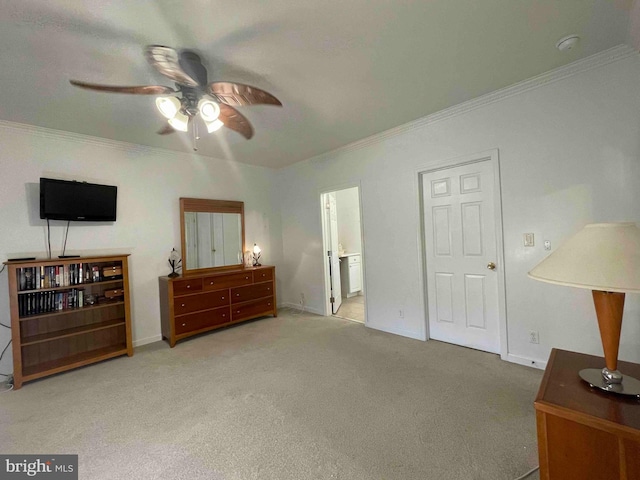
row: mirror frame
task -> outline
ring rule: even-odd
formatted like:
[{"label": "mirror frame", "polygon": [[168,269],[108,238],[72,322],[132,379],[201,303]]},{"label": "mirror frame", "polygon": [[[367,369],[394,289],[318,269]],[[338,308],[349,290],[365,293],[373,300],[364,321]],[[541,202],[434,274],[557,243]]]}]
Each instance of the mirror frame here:
[{"label": "mirror frame", "polygon": [[216,200],[192,198],[184,198],[180,197],[180,220],[181,242],[182,268],[182,275],[184,276],[232,270],[240,270],[245,268],[244,262],[237,264],[213,267],[209,267],[194,269],[187,269],[185,231],[185,212],[233,213],[240,214],[241,228],[242,253],[244,259],[245,244],[244,202],[238,201]]}]

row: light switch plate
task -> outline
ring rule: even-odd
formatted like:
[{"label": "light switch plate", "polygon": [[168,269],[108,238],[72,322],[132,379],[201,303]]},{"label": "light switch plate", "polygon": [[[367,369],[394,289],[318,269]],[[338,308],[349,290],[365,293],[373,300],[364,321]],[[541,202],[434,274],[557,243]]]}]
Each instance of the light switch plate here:
[{"label": "light switch plate", "polygon": [[527,247],[533,247],[534,245],[534,233],[526,233],[522,236],[524,237],[524,246]]}]

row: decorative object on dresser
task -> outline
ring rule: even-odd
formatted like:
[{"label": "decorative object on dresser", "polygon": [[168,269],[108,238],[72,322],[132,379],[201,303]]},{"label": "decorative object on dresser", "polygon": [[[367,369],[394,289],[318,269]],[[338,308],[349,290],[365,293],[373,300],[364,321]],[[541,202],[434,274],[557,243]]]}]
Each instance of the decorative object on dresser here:
[{"label": "decorative object on dresser", "polygon": [[239,269],[231,271],[215,272],[176,278],[160,277],[159,281],[161,312],[162,335],[173,348],[177,341],[204,332],[258,317],[270,315],[277,316],[275,281],[275,266],[262,266],[260,267]]},{"label": "decorative object on dresser", "polygon": [[593,387],[616,394],[636,396],[640,399],[640,381],[628,375],[623,376],[617,368],[621,329],[625,296],[625,292],[640,292],[640,229],[633,223],[588,224],[528,273],[531,278],[550,283],[593,290],[592,292],[605,358],[605,369],[584,369],[579,372],[580,377]]},{"label": "decorative object on dresser", "polygon": [[4,262],[8,267],[14,370],[14,385],[17,390],[25,382],[121,355],[133,356],[127,255],[105,256],[85,257],[63,260],[37,260],[17,262]]},{"label": "decorative object on dresser", "polygon": [[[535,402],[540,472],[540,480],[567,480],[571,479],[590,480],[623,480],[640,479],[640,404],[633,397],[610,395],[598,390],[593,391],[574,373],[578,370],[597,367],[602,364],[603,358],[553,348]],[[640,376],[640,365],[624,362],[620,362],[624,372]]]},{"label": "decorative object on dresser", "polygon": [[169,256],[168,262],[172,269],[172,272],[167,276],[170,278],[174,278],[180,275],[175,271],[180,268],[181,261],[179,253],[173,248]]},{"label": "decorative object on dresser", "polygon": [[261,254],[261,250],[259,246],[258,245],[254,243],[253,252],[253,265],[254,267],[261,266],[260,262],[259,262]]}]

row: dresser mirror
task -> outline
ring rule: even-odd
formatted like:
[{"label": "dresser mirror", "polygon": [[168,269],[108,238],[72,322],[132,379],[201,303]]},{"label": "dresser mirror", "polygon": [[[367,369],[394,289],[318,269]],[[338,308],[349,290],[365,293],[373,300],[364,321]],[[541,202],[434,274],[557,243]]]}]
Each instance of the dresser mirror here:
[{"label": "dresser mirror", "polygon": [[244,236],[244,202],[234,201],[214,200],[187,198],[180,198],[180,216],[182,263],[184,275],[209,271],[226,270],[237,268],[243,268]]}]

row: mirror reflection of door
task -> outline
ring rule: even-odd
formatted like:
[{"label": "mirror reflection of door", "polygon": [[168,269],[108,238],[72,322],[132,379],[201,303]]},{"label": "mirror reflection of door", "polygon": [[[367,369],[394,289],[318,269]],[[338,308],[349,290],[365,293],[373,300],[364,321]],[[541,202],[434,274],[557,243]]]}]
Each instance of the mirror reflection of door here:
[{"label": "mirror reflection of door", "polygon": [[239,214],[232,213],[184,212],[187,258],[187,268],[194,269],[238,264],[242,263],[242,255],[241,218]]},{"label": "mirror reflection of door", "polygon": [[197,237],[196,233],[197,229],[197,225],[196,212],[185,212],[184,215],[185,235],[187,255],[186,254],[187,262],[187,269],[197,269],[199,263],[197,251]]}]

